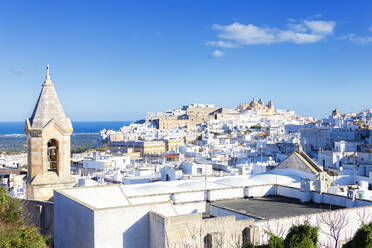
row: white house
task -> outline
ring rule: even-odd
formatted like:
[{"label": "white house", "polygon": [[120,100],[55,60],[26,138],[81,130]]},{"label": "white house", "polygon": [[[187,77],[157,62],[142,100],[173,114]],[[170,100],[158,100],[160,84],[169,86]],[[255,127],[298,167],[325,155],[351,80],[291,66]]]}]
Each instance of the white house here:
[{"label": "white house", "polygon": [[165,166],[161,168],[161,181],[172,181],[181,179],[183,175],[183,173],[181,169],[176,167]]},{"label": "white house", "polygon": [[184,174],[189,174],[195,176],[201,176],[208,175],[212,175],[213,172],[212,165],[207,163],[187,162],[186,161],[182,163],[182,170]]},{"label": "white house", "polygon": [[103,156],[101,155],[97,152],[95,152],[92,159],[84,159],[83,162],[83,168],[98,171],[105,171],[106,169],[123,170],[127,168],[130,164],[130,156],[125,155],[121,156],[109,156],[107,155]]}]

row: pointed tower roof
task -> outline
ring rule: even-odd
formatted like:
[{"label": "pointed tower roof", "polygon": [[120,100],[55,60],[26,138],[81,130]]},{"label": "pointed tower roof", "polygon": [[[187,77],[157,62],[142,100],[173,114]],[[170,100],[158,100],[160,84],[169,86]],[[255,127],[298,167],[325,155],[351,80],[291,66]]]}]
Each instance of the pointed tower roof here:
[{"label": "pointed tower roof", "polygon": [[72,130],[72,127],[70,119],[66,117],[64,111],[60,102],[53,84],[50,78],[49,71],[49,65],[47,65],[46,70],[46,78],[42,86],[42,89],[30,119],[30,125],[32,129],[42,129],[52,120],[56,121],[60,128],[64,130]]},{"label": "pointed tower roof", "polygon": [[332,111],[332,117],[336,118],[341,117],[341,115],[340,111],[336,108],[336,109]]},{"label": "pointed tower roof", "polygon": [[261,97],[258,102],[260,105],[264,105],[264,103]]},{"label": "pointed tower roof", "polygon": [[252,101],[250,103],[251,106],[254,106],[258,104],[254,97],[253,97]]}]

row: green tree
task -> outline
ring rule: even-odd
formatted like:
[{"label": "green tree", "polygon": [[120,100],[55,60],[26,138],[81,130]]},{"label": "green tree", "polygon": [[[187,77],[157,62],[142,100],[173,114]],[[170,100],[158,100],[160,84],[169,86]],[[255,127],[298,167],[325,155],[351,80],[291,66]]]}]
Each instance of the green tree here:
[{"label": "green tree", "polygon": [[254,125],[249,128],[253,129],[261,129],[261,126],[259,125]]},{"label": "green tree", "polygon": [[97,148],[96,151],[107,151],[109,149],[107,148]]},{"label": "green tree", "polygon": [[372,223],[368,224],[362,224],[362,225],[357,231],[352,240],[343,245],[343,248],[372,248]]},{"label": "green tree", "polygon": [[273,235],[271,235],[269,241],[269,247],[272,248],[284,248],[284,240],[280,237]]},{"label": "green tree", "polygon": [[2,223],[15,225],[17,226],[22,224],[22,212],[19,205],[19,201],[15,198],[11,198],[6,192],[4,188],[0,186],[0,220]]},{"label": "green tree", "polygon": [[317,248],[318,234],[319,229],[315,227],[310,226],[309,224],[305,223],[306,224],[291,227],[284,241],[284,247],[293,248]]},{"label": "green tree", "polygon": [[0,232],[0,247],[3,248],[23,248],[27,247],[34,248],[39,248],[47,247],[43,238],[35,227],[20,227],[18,228],[11,228],[9,229],[5,232]]},{"label": "green tree", "polygon": [[244,134],[246,135],[252,132],[250,129],[246,129],[248,130],[245,130]]},{"label": "green tree", "polygon": [[269,244],[265,245],[254,245],[251,243],[250,242],[244,245],[242,248],[284,248],[284,240],[281,238],[270,233],[269,232],[270,237],[269,242]]},{"label": "green tree", "polygon": [[83,148],[85,147],[79,146],[75,149],[76,153],[81,153],[85,151],[87,149]]},{"label": "green tree", "polygon": [[280,237],[273,235],[275,234],[269,233],[270,236],[269,243],[270,244],[264,245],[255,246],[250,243],[246,244],[243,248],[297,248],[317,248],[318,234],[319,229],[315,227],[311,226],[307,223],[300,225],[296,226],[292,226],[289,231],[284,240]]},{"label": "green tree", "polygon": [[18,200],[9,196],[6,192],[4,188],[0,186],[0,248],[22,248],[26,247],[37,248],[42,248],[47,246],[43,238],[39,232],[36,228],[28,225],[27,221],[24,217],[23,210]]}]

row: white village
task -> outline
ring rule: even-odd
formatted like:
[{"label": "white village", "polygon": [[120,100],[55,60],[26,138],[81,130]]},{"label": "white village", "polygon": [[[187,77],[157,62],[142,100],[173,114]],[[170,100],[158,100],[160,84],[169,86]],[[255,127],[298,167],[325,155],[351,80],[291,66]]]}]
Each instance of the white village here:
[{"label": "white village", "polygon": [[20,199],[25,203],[34,223],[39,227],[42,233],[52,235],[55,247],[147,247],[155,248],[202,247],[226,247],[240,248],[247,244],[260,245],[268,244],[271,234],[284,238],[292,226],[306,223],[319,227],[318,247],[340,247],[352,238],[361,225],[372,221],[372,109],[355,113],[341,113],[336,109],[325,119],[297,116],[294,111],[276,109],[271,99],[266,105],[262,99],[240,104],[233,109],[207,104],[192,104],[172,110],[148,114],[144,119],[136,121],[118,130],[103,129],[95,149],[71,154],[70,137],[73,132],[73,127],[60,102],[48,68],[45,81],[33,112],[26,118],[24,131],[27,137],[27,153],[14,155],[0,155],[0,182],[10,196]]}]

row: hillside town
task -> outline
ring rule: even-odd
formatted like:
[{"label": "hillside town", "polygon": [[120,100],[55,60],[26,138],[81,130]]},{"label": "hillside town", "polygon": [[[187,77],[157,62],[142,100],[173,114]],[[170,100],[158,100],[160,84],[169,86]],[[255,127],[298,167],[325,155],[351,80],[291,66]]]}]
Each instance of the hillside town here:
[{"label": "hillside town", "polygon": [[[342,114],[337,108],[326,118],[321,120],[296,115],[293,111],[275,109],[272,99],[267,104],[261,99],[240,104],[234,109],[202,104],[192,104],[178,109],[149,114],[142,120],[136,121],[118,130],[101,130],[97,148],[71,154],[70,139],[73,129],[70,119],[66,117],[50,77],[47,66],[47,75],[33,113],[25,122],[25,133],[27,137],[27,154],[8,155],[2,154],[0,158],[0,183],[12,197],[24,200],[32,218],[43,234],[52,235],[55,247],[162,247],[189,247],[193,244],[204,244],[196,247],[242,247],[249,243],[257,245],[268,244],[271,234],[283,237],[294,223],[311,223],[327,231],[318,234],[320,247],[338,247],[350,240],[361,224],[371,220],[372,212],[372,110]],[[332,236],[336,220],[339,236]]]},{"label": "hillside town", "polygon": [[141,1],[93,0],[87,1],[1,0],[0,8],[0,248],[372,248],[372,2],[368,1],[214,0],[193,1],[183,0]]}]

